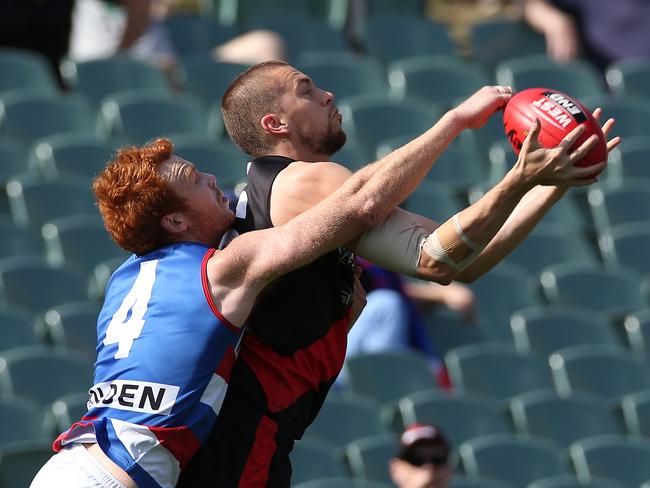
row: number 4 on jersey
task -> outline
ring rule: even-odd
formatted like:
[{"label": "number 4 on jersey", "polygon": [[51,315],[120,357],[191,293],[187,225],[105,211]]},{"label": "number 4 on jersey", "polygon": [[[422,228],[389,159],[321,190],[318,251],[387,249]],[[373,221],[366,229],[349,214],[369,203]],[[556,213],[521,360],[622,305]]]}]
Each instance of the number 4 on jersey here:
[{"label": "number 4 on jersey", "polygon": [[145,322],[144,318],[152,292],[156,276],[156,267],[159,260],[152,260],[141,263],[138,275],[133,285],[107,327],[104,345],[118,344],[118,349],[114,357],[116,359],[128,357],[134,340],[140,335]]}]

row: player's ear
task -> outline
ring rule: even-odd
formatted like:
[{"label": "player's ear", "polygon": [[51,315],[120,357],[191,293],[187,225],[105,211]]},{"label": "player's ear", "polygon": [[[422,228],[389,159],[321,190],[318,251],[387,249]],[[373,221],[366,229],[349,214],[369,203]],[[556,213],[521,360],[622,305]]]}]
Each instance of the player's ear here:
[{"label": "player's ear", "polygon": [[275,134],[286,134],[289,130],[287,124],[282,121],[281,117],[276,114],[267,114],[262,117],[260,123],[263,131],[268,133]]},{"label": "player's ear", "polygon": [[188,223],[184,214],[180,212],[174,212],[166,215],[161,219],[161,226],[165,229],[171,233],[176,234],[186,231],[188,227]]}]

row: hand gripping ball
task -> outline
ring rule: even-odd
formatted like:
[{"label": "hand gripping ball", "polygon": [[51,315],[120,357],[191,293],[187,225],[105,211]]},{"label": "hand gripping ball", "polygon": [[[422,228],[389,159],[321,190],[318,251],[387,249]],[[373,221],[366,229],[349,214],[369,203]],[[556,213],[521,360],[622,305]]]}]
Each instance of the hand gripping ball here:
[{"label": "hand gripping ball", "polygon": [[576,127],[581,124],[585,126],[585,130],[573,147],[577,147],[593,134],[597,134],[599,139],[597,143],[590,151],[576,166],[589,166],[607,160],[607,154],[606,141],[599,124],[590,112],[576,99],[558,91],[546,88],[532,88],[516,93],[506,105],[503,116],[505,132],[517,156],[536,116],[541,123],[539,139],[541,145],[548,148],[554,147],[569,133]]}]

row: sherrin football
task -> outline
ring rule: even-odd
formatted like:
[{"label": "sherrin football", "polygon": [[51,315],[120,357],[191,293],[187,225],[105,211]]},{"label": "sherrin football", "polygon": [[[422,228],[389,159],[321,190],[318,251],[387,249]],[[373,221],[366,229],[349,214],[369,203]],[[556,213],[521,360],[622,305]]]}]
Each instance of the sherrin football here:
[{"label": "sherrin football", "polygon": [[585,130],[573,147],[577,147],[594,133],[598,136],[598,142],[577,166],[589,166],[607,160],[606,141],[599,124],[590,112],[576,99],[558,91],[546,88],[530,88],[517,93],[512,97],[505,107],[503,116],[505,132],[517,156],[536,116],[541,123],[539,141],[542,146],[549,148],[554,147],[569,133],[576,127],[581,124],[585,126]]}]

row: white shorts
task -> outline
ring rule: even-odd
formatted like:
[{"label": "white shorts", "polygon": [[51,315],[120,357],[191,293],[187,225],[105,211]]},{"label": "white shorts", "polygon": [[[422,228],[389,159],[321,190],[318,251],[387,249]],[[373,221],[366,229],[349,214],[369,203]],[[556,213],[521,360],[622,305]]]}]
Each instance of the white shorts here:
[{"label": "white shorts", "polygon": [[55,487],[76,488],[125,488],[123,484],[104,468],[87,450],[82,444],[75,444],[65,448],[50,458],[46,464],[41,468],[32,482],[29,488],[51,488]]}]

